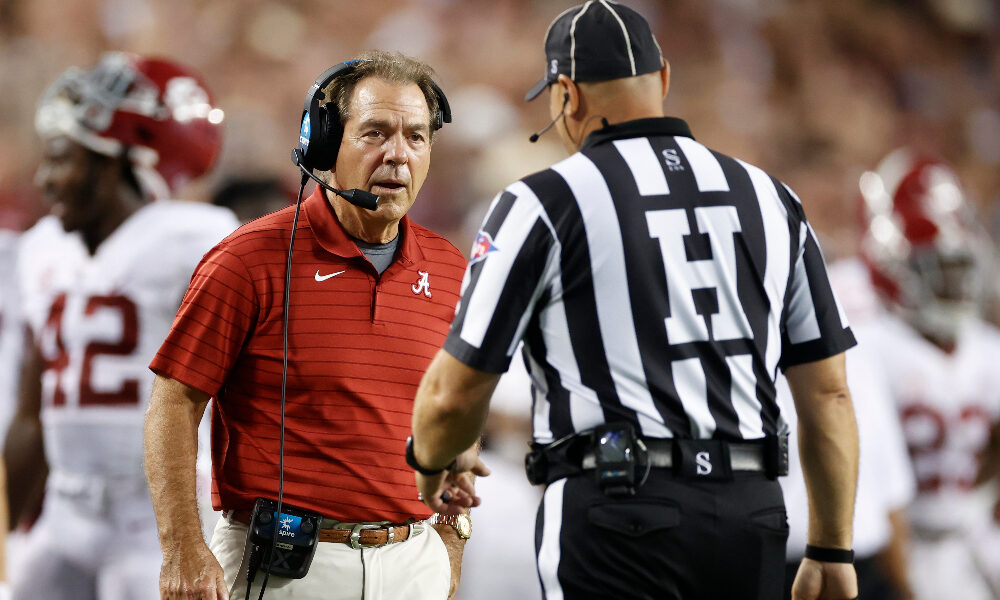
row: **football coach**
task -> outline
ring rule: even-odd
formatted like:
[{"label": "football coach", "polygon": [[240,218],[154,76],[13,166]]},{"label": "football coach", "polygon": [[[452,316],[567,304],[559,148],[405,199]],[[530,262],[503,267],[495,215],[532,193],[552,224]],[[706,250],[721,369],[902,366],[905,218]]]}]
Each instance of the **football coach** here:
[{"label": "football coach", "polygon": [[[433,134],[450,120],[450,108],[428,65],[403,55],[373,50],[327,69],[308,90],[295,162],[307,176],[315,168],[326,181],[297,208],[291,206],[246,224],[213,248],[198,267],[172,328],[150,366],[157,375],[146,419],[146,465],[163,552],[160,587],[163,600],[266,597],[275,600],[345,600],[387,598],[398,600],[447,600],[458,587],[462,552],[472,528],[463,510],[476,502],[455,488],[447,514],[434,515],[420,502],[399,448],[408,433],[413,399],[421,377],[448,333],[466,259],[449,241],[410,220],[408,215],[429,173]],[[213,505],[223,512],[209,546],[203,541],[196,508],[194,473],[197,427],[210,397],[212,402]],[[271,531],[280,517],[285,537],[280,545]],[[351,202],[362,194],[378,198],[365,208]]]},{"label": "football coach", "polygon": [[448,338],[419,385],[407,455],[424,501],[435,510],[444,510],[445,478],[476,463],[469,447],[480,434],[494,385],[520,342],[532,381],[534,442],[526,463],[530,481],[546,485],[535,528],[538,571],[545,598],[778,599],[782,593],[786,515],[777,477],[787,472],[787,425],[775,399],[774,378],[783,369],[792,389],[799,418],[801,456],[809,493],[809,544],[794,586],[794,599],[848,599],[857,596],[851,525],[857,468],[857,430],[844,371],[844,351],[856,343],[831,290],[821,252],[793,190],[760,169],[697,143],[685,121],[663,116],[670,71],[644,17],[619,3],[597,0],[568,9],[552,22],[545,38],[545,76],[525,97],[547,96],[550,117],[570,156],[548,169],[511,184],[495,198],[483,222],[464,278],[462,296]]}]

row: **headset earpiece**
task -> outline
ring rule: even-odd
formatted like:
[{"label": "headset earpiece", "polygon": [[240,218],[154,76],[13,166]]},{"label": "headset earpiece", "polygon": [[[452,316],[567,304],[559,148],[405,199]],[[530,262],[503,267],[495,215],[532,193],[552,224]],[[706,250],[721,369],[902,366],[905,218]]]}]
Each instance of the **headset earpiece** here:
[{"label": "headset earpiece", "polygon": [[433,90],[438,100],[437,127],[439,129],[446,123],[452,123],[452,115],[450,105],[443,91],[436,83],[432,81],[431,84]]},{"label": "headset earpiece", "polygon": [[311,154],[308,155],[309,167],[316,170],[325,171],[334,167],[343,131],[338,112],[331,113],[331,106],[336,112],[336,103],[330,102],[317,108],[317,119],[318,125],[310,142]]},{"label": "headset earpiece", "polygon": [[[336,154],[339,149],[339,137],[333,145],[329,136],[329,124],[331,120],[328,107],[333,103],[320,104],[326,98],[325,89],[333,79],[346,71],[353,69],[358,61],[354,60],[337,64],[323,72],[310,87],[306,94],[302,113],[300,130],[297,148],[299,152],[293,152],[293,161],[298,161],[296,164],[310,173],[314,170],[329,170],[335,164]],[[333,120],[340,122],[335,114]]]}]

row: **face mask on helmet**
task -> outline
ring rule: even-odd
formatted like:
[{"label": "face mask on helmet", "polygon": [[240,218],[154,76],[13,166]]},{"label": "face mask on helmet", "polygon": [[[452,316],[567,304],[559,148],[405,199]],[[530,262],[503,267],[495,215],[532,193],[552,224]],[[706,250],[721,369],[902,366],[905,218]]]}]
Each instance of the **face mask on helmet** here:
[{"label": "face mask on helmet", "polygon": [[870,269],[874,285],[888,305],[924,335],[942,343],[953,343],[963,324],[980,313],[992,254],[991,245],[960,188],[955,173],[944,163],[902,149],[894,152],[884,159],[876,171],[865,173],[860,181],[865,213],[865,230],[862,241],[862,256]]},{"label": "face mask on helmet", "polygon": [[36,129],[43,138],[66,135],[95,152],[110,156],[126,155],[145,196],[153,200],[170,197],[187,182],[209,172],[221,149],[221,125],[223,115],[201,78],[191,70],[171,61],[141,57],[123,53],[107,53],[96,67],[88,71],[72,68],[63,73],[44,95],[36,112]]}]

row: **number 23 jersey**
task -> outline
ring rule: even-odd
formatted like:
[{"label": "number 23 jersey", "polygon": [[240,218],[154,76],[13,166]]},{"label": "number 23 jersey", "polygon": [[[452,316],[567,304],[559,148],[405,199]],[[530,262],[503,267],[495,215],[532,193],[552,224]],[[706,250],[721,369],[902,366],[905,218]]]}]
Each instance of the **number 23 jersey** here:
[{"label": "number 23 jersey", "polygon": [[972,491],[980,466],[980,454],[988,444],[991,428],[1000,416],[1000,373],[996,366],[996,358],[1000,352],[1000,332],[983,321],[970,322],[962,329],[954,352],[946,353],[926,340],[895,316],[885,315],[855,327],[859,343],[870,345],[888,379],[899,413],[918,487],[918,494],[910,509],[910,517],[914,526],[931,531],[950,531],[966,526],[976,510]]},{"label": "number 23 jersey", "polygon": [[239,225],[231,211],[206,204],[165,200],[145,205],[128,218],[90,255],[79,234],[65,232],[56,217],[45,217],[24,235],[19,251],[18,275],[23,315],[44,362],[41,384],[42,417],[46,455],[52,471],[106,477],[142,477],[144,412],[152,389],[153,374],[146,368],[168,331],[194,269],[205,252]]}]

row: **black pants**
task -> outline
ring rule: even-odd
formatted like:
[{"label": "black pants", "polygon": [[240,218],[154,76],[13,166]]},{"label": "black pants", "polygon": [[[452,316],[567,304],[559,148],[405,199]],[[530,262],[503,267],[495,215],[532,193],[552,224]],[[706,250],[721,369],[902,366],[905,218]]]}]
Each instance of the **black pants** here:
[{"label": "black pants", "polygon": [[783,591],[785,546],[788,530],[780,484],[758,473],[737,473],[734,480],[726,482],[684,480],[663,469],[654,469],[645,485],[634,496],[623,499],[606,497],[599,489],[591,472],[554,483],[547,488],[536,522],[536,553],[544,597],[555,596],[560,589],[565,599],[728,600],[780,600]]}]

